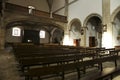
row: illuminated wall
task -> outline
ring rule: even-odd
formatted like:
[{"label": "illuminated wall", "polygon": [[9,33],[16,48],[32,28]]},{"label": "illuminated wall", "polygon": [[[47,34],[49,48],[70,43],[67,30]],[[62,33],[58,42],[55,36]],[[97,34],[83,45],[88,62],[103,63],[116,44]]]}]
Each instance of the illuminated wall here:
[{"label": "illuminated wall", "polygon": [[113,13],[116,8],[120,6],[120,0],[109,0],[112,2],[110,2],[111,14]]}]

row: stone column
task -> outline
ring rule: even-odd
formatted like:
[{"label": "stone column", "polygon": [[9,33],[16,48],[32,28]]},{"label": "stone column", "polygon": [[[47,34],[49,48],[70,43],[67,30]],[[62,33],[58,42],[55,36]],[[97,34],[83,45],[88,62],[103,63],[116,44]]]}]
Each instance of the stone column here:
[{"label": "stone column", "polygon": [[82,26],[85,27],[84,30],[84,34],[82,36],[83,41],[84,45],[81,45],[86,47],[86,38],[87,26]]},{"label": "stone column", "polygon": [[5,32],[4,19],[5,11],[4,13],[5,7],[5,0],[2,0],[2,8],[0,16],[0,49],[4,49],[5,45]]},{"label": "stone column", "polygon": [[[102,46],[105,47],[109,48],[112,47],[112,27],[110,19],[110,0],[102,0],[102,14],[103,18],[102,22],[103,21],[102,23],[103,25],[107,25],[107,31],[105,32],[103,32],[102,39]],[[102,25],[102,27],[103,27],[103,26]]]},{"label": "stone column", "polygon": [[[65,24],[64,25],[64,32],[63,45],[69,45],[69,36],[70,38],[69,31],[69,27],[67,23]],[[68,0],[65,0],[65,5],[64,9],[65,7],[64,14],[67,18],[68,21]]]},{"label": "stone column", "polygon": [[0,29],[0,49],[4,49],[5,47],[5,29],[1,28]]},{"label": "stone column", "polygon": [[[67,18],[68,21],[68,0],[65,0],[65,9],[64,14]],[[69,32],[69,26],[66,25],[65,27],[66,29],[65,30],[65,34],[67,34],[68,36]]]},{"label": "stone column", "polygon": [[68,16],[68,0],[65,0],[65,13],[64,11],[65,16]]}]

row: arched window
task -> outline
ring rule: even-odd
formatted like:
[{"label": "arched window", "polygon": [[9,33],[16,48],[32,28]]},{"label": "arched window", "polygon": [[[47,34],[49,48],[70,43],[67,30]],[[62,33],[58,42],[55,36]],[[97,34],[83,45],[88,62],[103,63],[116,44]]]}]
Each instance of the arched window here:
[{"label": "arched window", "polygon": [[44,30],[40,30],[39,36],[41,37],[39,38],[45,38],[45,31]]},{"label": "arched window", "polygon": [[12,36],[20,36],[21,34],[21,29],[17,27],[13,27],[15,28],[12,28]]}]

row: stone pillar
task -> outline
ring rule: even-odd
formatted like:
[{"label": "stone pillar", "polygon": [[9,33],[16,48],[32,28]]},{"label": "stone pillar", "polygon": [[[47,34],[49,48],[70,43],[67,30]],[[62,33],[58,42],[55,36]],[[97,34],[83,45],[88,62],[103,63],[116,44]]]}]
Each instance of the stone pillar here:
[{"label": "stone pillar", "polygon": [[5,45],[5,32],[4,19],[2,15],[0,18],[1,22],[0,20],[0,49],[4,49]]},{"label": "stone pillar", "polygon": [[2,0],[2,8],[0,16],[0,49],[4,49],[5,47],[5,30],[4,21],[5,11],[4,13],[5,7],[5,0]]},{"label": "stone pillar", "polygon": [[87,26],[82,26],[85,27],[84,30],[84,34],[82,36],[83,41],[84,45],[81,46],[87,47],[86,46],[86,38]]},{"label": "stone pillar", "polygon": [[65,16],[68,16],[68,0],[65,0],[65,13],[64,11]]},{"label": "stone pillar", "polygon": [[[103,32],[102,39],[102,47],[104,47],[108,48],[112,47],[112,27],[110,19],[110,0],[102,0],[102,14],[103,18],[102,22],[103,20],[102,24],[105,25],[107,25],[107,31],[105,32]],[[103,26],[102,25],[102,27],[103,27]]]},{"label": "stone pillar", "polygon": [[0,49],[4,49],[5,47],[5,29],[1,28],[0,29]]},{"label": "stone pillar", "polygon": [[[70,41],[69,42],[70,39],[69,28],[68,24],[64,24],[64,32],[63,45],[69,45]],[[68,21],[68,0],[65,0],[65,9],[64,14],[67,18]]]},{"label": "stone pillar", "polygon": [[[65,9],[64,14],[67,18],[68,21],[68,0],[65,0]],[[66,25],[65,25],[64,29],[65,27],[65,33],[64,31],[65,35],[69,35],[69,27],[70,26]]]}]

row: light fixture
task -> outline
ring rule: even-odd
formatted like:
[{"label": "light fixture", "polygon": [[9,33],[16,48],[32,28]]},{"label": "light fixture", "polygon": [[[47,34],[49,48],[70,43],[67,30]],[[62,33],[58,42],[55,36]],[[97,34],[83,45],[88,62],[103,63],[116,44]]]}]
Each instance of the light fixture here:
[{"label": "light fixture", "polygon": [[95,30],[95,26],[90,27],[93,29],[91,30]]},{"label": "light fixture", "polygon": [[87,29],[88,31],[88,27],[81,27],[81,35],[84,35],[84,29]]},{"label": "light fixture", "polygon": [[81,35],[85,34],[84,33],[84,29],[82,27],[81,31]]},{"label": "light fixture", "polygon": [[107,32],[107,24],[103,25],[102,24],[102,28],[103,32]]}]

